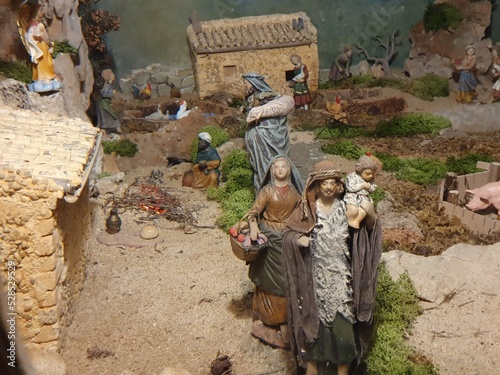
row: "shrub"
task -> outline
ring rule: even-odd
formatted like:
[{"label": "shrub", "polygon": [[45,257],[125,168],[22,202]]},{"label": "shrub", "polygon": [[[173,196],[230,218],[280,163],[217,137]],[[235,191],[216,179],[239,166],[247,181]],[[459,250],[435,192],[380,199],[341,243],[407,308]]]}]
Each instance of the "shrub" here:
[{"label": "shrub", "polygon": [[409,277],[407,272],[403,273],[397,281],[393,281],[386,269],[385,264],[381,262],[379,270],[376,299],[375,328],[374,342],[366,360],[369,373],[376,375],[395,375],[406,374],[437,375],[437,370],[431,365],[412,362],[415,353],[404,338],[411,330],[414,321],[421,313],[418,296]]},{"label": "shrub", "polygon": [[470,154],[463,157],[457,158],[453,157],[448,157],[446,161],[446,166],[449,172],[453,172],[461,175],[480,172],[476,165],[478,161],[490,162],[494,161],[491,155],[481,154]]},{"label": "shrub", "polygon": [[233,150],[228,156],[224,158],[221,165],[222,181],[227,181],[231,171],[241,168],[252,170],[252,168],[249,160],[248,160],[246,152],[243,150]]},{"label": "shrub", "polygon": [[128,139],[122,140],[102,141],[103,150],[106,154],[110,154],[114,152],[118,155],[128,157],[133,157],[138,151],[137,145]]},{"label": "shrub", "polygon": [[377,158],[382,161],[384,170],[390,172],[394,172],[402,168],[402,167],[404,163],[401,159],[395,156],[389,154],[383,153],[376,154]]},{"label": "shrub", "polygon": [[57,57],[58,54],[63,53],[67,53],[71,55],[75,55],[79,52],[78,51],[75,47],[71,45],[67,39],[66,39],[62,41],[54,41],[54,43],[52,55],[54,58]]},{"label": "shrub", "polygon": [[321,146],[321,150],[326,153],[337,155],[341,156],[348,159],[358,159],[365,154],[365,151],[351,141],[341,140],[334,143],[328,143]]},{"label": "shrub", "polygon": [[433,73],[429,73],[422,77],[411,81],[411,85],[408,93],[425,100],[432,101],[436,97],[447,97],[449,94],[449,82],[447,78],[438,76]]},{"label": "shrub", "polygon": [[4,75],[5,77],[9,78],[25,83],[30,83],[32,80],[32,68],[25,63],[27,62],[21,61],[0,61],[0,74]]},{"label": "shrub", "polygon": [[445,118],[425,113],[411,113],[392,118],[391,120],[379,122],[376,126],[375,134],[380,137],[397,136],[411,136],[419,134],[435,134],[441,130],[451,126],[450,120]]},{"label": "shrub", "polygon": [[371,197],[373,201],[374,207],[377,207],[378,203],[384,199],[385,197],[385,191],[383,188],[377,187],[374,192],[370,194],[370,198]]},{"label": "shrub", "polygon": [[426,31],[435,31],[441,29],[446,30],[450,28],[457,28],[462,20],[463,16],[461,10],[451,5],[446,3],[434,4],[429,3],[426,8],[423,18],[424,27]]},{"label": "shrub", "polygon": [[249,189],[241,189],[243,190],[238,190],[229,195],[222,203],[223,214],[217,219],[217,222],[221,227],[224,231],[226,231],[241,219],[247,212],[252,206],[254,202],[254,196],[253,192]]},{"label": "shrub", "polygon": [[315,129],[314,134],[317,139],[337,139],[341,137],[348,138],[352,138],[360,136],[366,136],[370,133],[365,129],[351,126],[347,125],[342,125],[338,127],[334,127],[328,126]]},{"label": "shrub", "polygon": [[253,183],[253,171],[249,169],[243,168],[237,168],[233,170],[232,169],[228,177],[227,182],[225,186],[227,193],[231,193],[238,190],[247,188],[251,188]]}]

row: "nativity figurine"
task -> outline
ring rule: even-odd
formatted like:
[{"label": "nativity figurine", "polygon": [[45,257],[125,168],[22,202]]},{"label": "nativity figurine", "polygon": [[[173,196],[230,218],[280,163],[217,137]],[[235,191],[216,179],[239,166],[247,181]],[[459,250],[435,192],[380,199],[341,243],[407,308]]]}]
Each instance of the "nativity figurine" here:
[{"label": "nativity figurine", "polygon": [[211,135],[207,132],[202,132],[198,134],[198,152],[191,168],[183,174],[182,186],[191,187],[195,189],[205,189],[211,186],[218,187],[220,180],[220,172],[219,168],[221,163],[221,158],[216,149],[211,145],[212,141]]}]

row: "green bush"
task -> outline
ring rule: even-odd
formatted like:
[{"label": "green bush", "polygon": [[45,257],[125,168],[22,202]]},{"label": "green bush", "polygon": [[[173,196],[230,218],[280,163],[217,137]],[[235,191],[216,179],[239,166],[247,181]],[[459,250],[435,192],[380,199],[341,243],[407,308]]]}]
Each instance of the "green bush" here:
[{"label": "green bush", "polygon": [[0,74],[5,76],[5,77],[13,79],[25,83],[30,83],[32,80],[32,68],[25,63],[27,62],[21,61],[0,61]]},{"label": "green bush", "polygon": [[[203,132],[207,132],[211,135],[212,139],[211,146],[218,147],[223,144],[229,141],[230,138],[228,132],[220,128],[213,125],[208,125],[200,129],[199,133]],[[190,148],[192,160],[195,161],[198,149],[198,137],[196,137],[193,140]]]},{"label": "green bush", "polygon": [[71,45],[67,39],[66,39],[62,41],[54,41],[52,56],[55,58],[58,54],[63,53],[67,53],[71,55],[75,55],[79,52],[78,51],[75,47]]},{"label": "green bush", "polygon": [[376,156],[383,164],[383,170],[386,171],[390,172],[394,172],[402,168],[404,163],[403,160],[393,155],[392,155],[385,153],[377,153]]},{"label": "green bush", "polygon": [[450,120],[445,118],[425,113],[411,113],[395,117],[390,120],[379,122],[376,126],[375,134],[380,137],[401,136],[411,136],[419,134],[435,134],[441,130],[451,126]]},{"label": "green bush", "polygon": [[436,97],[447,97],[449,94],[449,82],[447,78],[439,76],[433,73],[429,73],[422,77],[411,81],[409,93],[415,96],[425,100],[432,101]]},{"label": "green bush", "polygon": [[370,198],[371,197],[373,201],[374,207],[377,207],[378,203],[384,199],[386,194],[384,189],[380,187],[377,187],[374,192],[370,194]]},{"label": "green bush", "polygon": [[457,158],[453,157],[448,157],[446,161],[446,166],[449,172],[453,172],[459,175],[469,174],[472,173],[476,173],[480,171],[476,166],[478,161],[493,162],[494,160],[491,155],[481,154],[470,154],[463,157]]},{"label": "green bush", "polygon": [[249,169],[243,168],[237,168],[232,170],[229,175],[225,186],[227,193],[231,193],[238,190],[247,188],[251,188],[253,183],[253,171]]},{"label": "green bush", "polygon": [[435,4],[429,3],[426,8],[424,13],[423,20],[424,27],[426,31],[434,31],[442,29],[446,30],[450,28],[457,28],[461,22],[463,18],[461,10],[449,4],[445,3]]},{"label": "green bush", "polygon": [[103,150],[106,154],[110,154],[114,152],[118,155],[128,157],[133,157],[138,151],[137,145],[128,139],[123,139],[125,140],[120,140],[102,141]]},{"label": "green bush", "polygon": [[388,87],[398,89],[403,91],[407,91],[408,87],[408,85],[407,81],[400,79],[394,78],[382,77],[380,78],[374,79],[367,84],[367,87]]},{"label": "green bush", "polygon": [[227,181],[231,171],[241,168],[252,170],[250,162],[248,159],[247,154],[244,150],[233,150],[228,156],[224,158],[221,165],[222,181]]},{"label": "green bush", "polygon": [[410,333],[415,319],[422,311],[419,305],[419,299],[407,272],[403,273],[397,281],[393,281],[386,269],[385,264],[381,262],[379,270],[376,299],[375,328],[374,341],[366,360],[369,373],[373,375],[399,375],[403,374],[414,375],[438,375],[437,369],[431,365],[412,362],[415,353],[404,337]]},{"label": "green bush", "polygon": [[341,137],[346,138],[352,138],[360,136],[366,136],[370,133],[365,129],[351,126],[343,124],[337,127],[328,126],[315,129],[314,134],[317,139],[337,139]]},{"label": "green bush", "polygon": [[366,153],[362,148],[358,146],[351,141],[345,140],[341,140],[334,143],[328,143],[321,146],[321,150],[326,153],[331,154],[338,155],[343,157],[347,159],[354,159],[356,160]]},{"label": "green bush", "polygon": [[221,203],[226,199],[227,199],[228,195],[225,189],[221,187],[217,187],[211,186],[207,189],[207,199],[210,201],[215,201]]},{"label": "green bush", "polygon": [[445,164],[436,159],[418,158],[414,159],[405,159],[401,168],[396,173],[397,178],[404,181],[409,181],[419,185],[430,185],[435,184],[446,176],[447,170]]},{"label": "green bush", "polygon": [[223,230],[226,231],[240,220],[248,211],[252,206],[254,202],[254,196],[253,192],[249,189],[241,189],[243,190],[238,190],[228,195],[226,199],[222,203],[223,214],[217,219],[218,226],[219,224]]}]

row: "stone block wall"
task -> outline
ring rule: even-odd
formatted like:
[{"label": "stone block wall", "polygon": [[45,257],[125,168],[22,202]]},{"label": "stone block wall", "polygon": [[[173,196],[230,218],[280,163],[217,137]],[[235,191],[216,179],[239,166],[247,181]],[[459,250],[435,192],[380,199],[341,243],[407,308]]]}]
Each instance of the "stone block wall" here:
[{"label": "stone block wall", "polygon": [[222,90],[240,96],[244,95],[246,84],[240,75],[253,72],[264,75],[267,83],[275,90],[283,94],[292,95],[293,91],[288,85],[285,72],[294,68],[290,60],[290,55],[294,53],[298,54],[308,69],[309,76],[308,83],[310,90],[317,90],[319,80],[319,62],[317,44],[281,48],[242,51],[197,55],[194,62],[196,86],[201,98]]},{"label": "stone block wall", "polygon": [[139,87],[149,84],[151,88],[151,98],[169,96],[173,87],[179,88],[181,94],[189,94],[194,92],[195,86],[193,72],[191,68],[173,70],[162,66],[161,64],[156,63],[147,66],[146,68],[132,70],[130,76],[119,79],[120,90],[126,99],[133,99],[132,86],[136,85]]},{"label": "stone block wall", "polygon": [[63,189],[52,180],[33,178],[30,173],[12,169],[0,170],[0,272],[7,277],[7,261],[15,262],[16,299],[15,308],[18,333],[23,337],[29,349],[42,350],[59,350],[68,316],[68,310],[77,295],[84,282],[86,252],[90,229],[90,207],[88,197],[88,188],[83,190],[81,197],[76,203],[65,203]]}]

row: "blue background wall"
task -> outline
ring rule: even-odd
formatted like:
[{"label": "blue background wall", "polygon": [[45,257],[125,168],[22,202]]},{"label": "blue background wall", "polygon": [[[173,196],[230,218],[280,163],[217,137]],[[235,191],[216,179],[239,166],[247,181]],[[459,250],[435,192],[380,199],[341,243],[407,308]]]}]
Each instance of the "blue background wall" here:
[{"label": "blue background wall", "polygon": [[[101,0],[97,5],[121,17],[122,24],[121,30],[107,34],[107,44],[115,60],[117,77],[125,76],[133,69],[144,67],[152,63],[159,63],[175,68],[182,68],[191,66],[186,37],[186,29],[189,24],[189,16],[192,9],[197,9],[201,21],[223,18],[230,18],[277,13],[289,13],[305,11],[317,28],[321,69],[327,69],[337,54],[342,50],[344,45],[362,41],[372,55],[383,56],[384,50],[370,38],[379,34],[384,40],[396,29],[402,30],[401,45],[397,48],[398,56],[392,65],[402,67],[410,48],[408,34],[411,27],[421,20],[428,0],[254,0]],[[494,12],[493,19],[500,23],[500,14]]]}]

